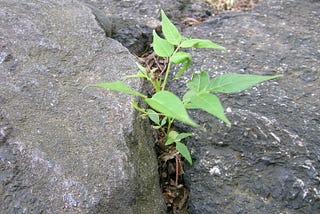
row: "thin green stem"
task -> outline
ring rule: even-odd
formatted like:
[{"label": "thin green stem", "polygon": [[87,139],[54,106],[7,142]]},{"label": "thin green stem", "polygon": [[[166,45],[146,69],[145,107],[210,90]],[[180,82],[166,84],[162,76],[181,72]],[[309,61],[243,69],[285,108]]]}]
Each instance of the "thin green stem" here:
[{"label": "thin green stem", "polygon": [[132,107],[143,114],[147,114],[146,110],[142,108],[139,107],[137,102],[132,101],[131,104]]},{"label": "thin green stem", "polygon": [[[171,61],[171,57],[169,57],[169,61],[167,67],[164,80],[163,82],[162,91],[164,91],[166,87],[167,81],[170,71],[172,63]],[[172,56],[179,51],[180,47],[180,44],[179,44],[171,56]]]},{"label": "thin green stem", "polygon": [[164,127],[161,127],[160,129],[162,133],[164,133],[166,135],[168,134],[166,133]]},{"label": "thin green stem", "polygon": [[166,137],[167,138],[171,128],[173,121],[174,123],[174,118],[168,118],[168,123]]},{"label": "thin green stem", "polygon": [[150,80],[151,83],[153,87],[156,92],[160,91],[160,89],[157,84],[157,82],[156,81],[158,80],[153,81],[154,80]]},{"label": "thin green stem", "polygon": [[165,75],[164,81],[163,82],[162,91],[164,91],[166,86],[168,77],[170,72],[172,62],[171,64],[171,61],[169,57],[169,61]]}]

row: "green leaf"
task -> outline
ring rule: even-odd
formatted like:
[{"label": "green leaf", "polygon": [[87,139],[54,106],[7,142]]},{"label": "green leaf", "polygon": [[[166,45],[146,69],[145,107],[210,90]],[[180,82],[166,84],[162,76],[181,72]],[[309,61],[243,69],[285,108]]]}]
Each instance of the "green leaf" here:
[{"label": "green leaf", "polygon": [[179,134],[178,132],[174,131],[170,131],[168,135],[168,138],[165,144],[166,145],[170,145],[175,142],[180,142],[182,139],[192,136],[192,133],[181,133]]},{"label": "green leaf", "polygon": [[150,98],[146,98],[145,100],[147,104],[157,111],[162,113],[168,117],[177,119],[178,120],[187,124],[194,126],[198,126],[189,116],[183,104],[179,98],[174,94],[168,91],[159,91]]},{"label": "green leaf", "polygon": [[163,118],[160,125],[163,126],[167,123],[167,117],[163,117]]},{"label": "green leaf", "polygon": [[139,68],[139,72],[138,70],[137,74],[133,75],[128,75],[121,78],[127,79],[125,78],[142,78],[149,79],[148,73],[146,69],[140,64],[137,62],[135,62],[138,68]]},{"label": "green leaf", "polygon": [[139,70],[140,72],[141,70],[141,73],[145,74],[146,76],[148,72],[147,72],[146,68],[141,65],[140,63],[136,62],[135,63],[137,66]]},{"label": "green leaf", "polygon": [[136,62],[135,63],[140,71],[144,71],[142,72],[145,73],[148,71],[144,68],[146,67],[143,67],[140,63]]},{"label": "green leaf", "polygon": [[159,129],[163,126],[157,125],[159,126],[152,126],[153,129]]},{"label": "green leaf", "polygon": [[177,79],[182,76],[185,71],[190,67],[192,60],[192,58],[190,54],[185,52],[180,51],[176,53],[169,59],[174,63],[176,64],[180,64],[185,63],[178,72],[175,76],[174,79]]},{"label": "green leaf", "polygon": [[178,72],[173,79],[175,80],[181,77],[184,73],[190,66],[191,65],[191,61],[187,61],[179,70]]},{"label": "green leaf", "polygon": [[189,109],[193,109],[198,107],[193,106],[191,102],[191,97],[196,96],[197,94],[197,92],[193,90],[190,90],[186,92],[183,97],[183,102],[185,106],[185,108]]},{"label": "green leaf", "polygon": [[176,131],[170,131],[168,135],[170,137],[168,138],[176,139],[176,137],[177,137],[179,133]]},{"label": "green leaf", "polygon": [[98,83],[91,85],[94,86],[109,89],[116,91],[123,92],[129,94],[136,95],[134,96],[139,96],[145,98],[147,98],[148,97],[144,95],[139,92],[134,90],[129,87],[124,83],[120,81],[116,81],[114,82],[108,82]]},{"label": "green leaf", "polygon": [[161,57],[169,57],[173,54],[174,50],[174,46],[167,41],[167,40],[160,38],[157,34],[155,30],[153,32],[153,48],[156,54]]},{"label": "green leaf", "polygon": [[168,138],[166,142],[165,143],[166,146],[170,145],[176,141],[176,136],[177,138],[178,134],[176,131],[170,131],[168,135]]},{"label": "green leaf", "polygon": [[256,75],[240,74],[223,74],[211,80],[208,90],[212,92],[230,93],[234,93],[242,91],[264,81],[274,79],[282,76],[283,75],[265,76]]},{"label": "green leaf", "polygon": [[146,111],[148,116],[152,122],[153,121],[155,124],[159,125],[159,121],[160,122],[158,113],[151,109],[147,109]]},{"label": "green leaf", "polygon": [[181,35],[178,30],[168,18],[163,10],[161,10],[162,24],[162,31],[164,35],[168,42],[174,45],[179,45],[182,40],[183,37]]},{"label": "green leaf", "polygon": [[187,86],[192,90],[199,92],[205,89],[209,86],[210,80],[210,78],[207,72],[203,71],[200,73],[194,73],[191,80],[187,83]]},{"label": "green leaf", "polygon": [[192,164],[192,159],[189,151],[185,144],[178,142],[176,142],[176,149],[190,164],[191,166]]},{"label": "green leaf", "polygon": [[128,75],[121,77],[122,79],[135,78],[146,78],[147,80],[147,76],[143,73],[140,71],[138,71],[138,73],[134,75]]},{"label": "green leaf", "polygon": [[202,94],[197,94],[191,97],[190,99],[191,103],[192,104],[187,107],[190,108],[190,107],[193,109],[201,109],[215,116],[223,121],[229,125],[231,125],[230,121],[227,118],[224,113],[224,109],[221,104],[219,98],[215,95],[207,93],[200,93]]},{"label": "green leaf", "polygon": [[174,143],[175,142],[174,139],[169,138],[165,143],[166,146],[168,146]]},{"label": "green leaf", "polygon": [[176,141],[180,141],[185,138],[189,137],[193,135],[192,133],[181,133],[176,136]]},{"label": "green leaf", "polygon": [[178,64],[183,63],[189,60],[190,62],[192,59],[192,58],[190,54],[186,52],[178,51],[180,52],[176,52],[170,59],[173,63]]},{"label": "green leaf", "polygon": [[188,48],[192,47],[197,48],[209,48],[221,50],[224,50],[225,48],[217,44],[212,42],[212,41],[205,39],[187,39],[182,42],[180,46],[183,48]]}]

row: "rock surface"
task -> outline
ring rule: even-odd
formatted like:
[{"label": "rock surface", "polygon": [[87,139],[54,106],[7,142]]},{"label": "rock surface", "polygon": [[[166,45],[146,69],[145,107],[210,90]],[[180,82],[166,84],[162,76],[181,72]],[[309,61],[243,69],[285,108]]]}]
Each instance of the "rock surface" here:
[{"label": "rock surface", "polygon": [[92,9],[96,17],[96,18],[105,30],[107,36],[114,38],[130,50],[130,52],[136,55],[140,55],[147,51],[152,41],[152,30],[160,26],[160,10],[164,9],[169,17],[177,24],[184,23],[184,18],[202,18],[207,17],[212,12],[202,8],[207,8],[209,9],[207,4],[200,0],[180,0],[176,1],[162,0],[128,0],[124,1],[114,0],[110,0],[106,1],[102,0],[98,1],[94,0],[81,0],[84,2]]},{"label": "rock surface", "polygon": [[[294,0],[283,1],[265,0],[259,2],[255,8],[247,12],[228,12],[211,18],[204,23],[188,29],[184,34],[210,39],[226,47],[226,51],[196,50],[190,52],[194,57],[193,69],[185,76],[190,77],[191,71],[208,70],[212,76],[229,72],[267,75],[274,74],[284,74],[283,78],[267,82],[239,94],[225,96],[219,95],[227,111],[227,115],[232,122],[232,126],[228,127],[209,115],[202,112],[192,112],[193,118],[203,125],[202,129],[191,129],[182,124],[176,124],[179,129],[196,133],[194,138],[188,141],[194,160],[194,165],[186,170],[186,180],[190,188],[190,213],[320,213],[320,207],[320,112],[320,48],[320,2],[309,0],[304,1]],[[186,78],[170,85],[171,89],[182,95],[186,90],[184,86]]]},{"label": "rock surface", "polygon": [[[2,0],[0,4],[0,152],[0,205],[1,213],[164,213],[164,205],[159,188],[156,159],[154,155],[152,141],[145,124],[137,118],[130,105],[131,97],[95,88],[82,88],[92,83],[117,79],[123,75],[135,73],[134,57],[120,43],[105,37],[105,33],[97,23],[91,9],[84,4],[73,0],[54,1]],[[140,90],[143,84],[137,80],[131,80],[128,85]]]}]

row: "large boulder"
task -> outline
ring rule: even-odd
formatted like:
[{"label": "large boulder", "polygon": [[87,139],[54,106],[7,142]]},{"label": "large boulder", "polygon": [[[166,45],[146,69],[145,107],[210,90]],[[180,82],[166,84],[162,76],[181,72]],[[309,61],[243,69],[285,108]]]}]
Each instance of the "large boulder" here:
[{"label": "large boulder", "polygon": [[[106,37],[104,32],[96,21],[91,8],[74,0],[57,1],[53,0],[40,1],[26,0],[1,0],[0,5],[0,171],[0,205],[1,213],[164,213],[165,208],[159,188],[157,166],[152,139],[144,122],[139,119],[129,104],[132,97],[96,88],[83,88],[89,84],[117,79],[121,76],[136,73],[134,58],[119,42]],[[143,83],[138,80],[129,80],[127,84],[140,91]]]},{"label": "large boulder", "polygon": [[[193,69],[185,75],[190,79],[191,71],[208,70],[212,76],[229,72],[258,74],[262,75],[283,74],[282,78],[267,82],[238,94],[230,95],[219,95],[227,111],[227,115],[232,122],[232,126],[228,127],[206,113],[196,111],[191,114],[202,125],[202,129],[192,129],[182,124],[175,123],[180,130],[195,132],[195,137],[187,142],[194,159],[194,165],[188,168],[185,175],[186,181],[190,188],[190,213],[320,213],[320,207],[320,143],[320,60],[320,21],[320,2],[308,0],[304,1],[294,0],[285,1],[263,0],[253,10],[245,12],[229,12],[213,17],[201,24],[188,29],[184,32],[186,36],[190,35],[194,37],[207,38],[226,47],[226,51],[194,50],[190,53],[194,56]],[[186,89],[184,85],[187,78],[173,83],[169,86],[179,94],[183,94]]]}]

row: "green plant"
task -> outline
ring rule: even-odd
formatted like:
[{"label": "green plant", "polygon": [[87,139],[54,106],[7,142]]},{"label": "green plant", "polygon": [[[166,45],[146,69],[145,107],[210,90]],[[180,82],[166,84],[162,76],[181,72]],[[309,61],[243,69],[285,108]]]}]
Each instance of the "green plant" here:
[{"label": "green plant", "polygon": [[140,97],[151,107],[146,109],[140,107],[137,102],[131,102],[132,106],[144,116],[148,116],[154,124],[153,128],[162,130],[165,134],[165,145],[175,144],[177,151],[192,165],[192,160],[189,150],[181,140],[192,135],[191,133],[179,133],[170,129],[175,119],[195,127],[199,126],[196,122],[192,120],[187,112],[187,109],[200,109],[205,111],[220,119],[229,125],[231,124],[226,115],[218,97],[212,93],[236,93],[251,87],[263,81],[274,79],[282,75],[267,76],[236,74],[224,74],[211,79],[206,71],[193,74],[191,80],[187,83],[188,91],[183,95],[182,101],[177,95],[165,89],[167,84],[172,64],[180,65],[180,69],[173,79],[175,80],[182,76],[191,64],[192,58],[190,54],[181,50],[188,48],[208,48],[220,50],[225,48],[209,40],[203,39],[187,38],[181,35],[177,29],[171,22],[163,11],[161,11],[163,39],[153,30],[153,51],[160,57],[168,59],[168,63],[165,71],[164,78],[160,77],[156,78],[141,65],[137,63],[138,73],[124,78],[143,78],[152,84],[155,91],[152,97],[150,97],[132,89],[122,81],[98,83],[93,85],[94,86],[105,88],[134,95]]}]

